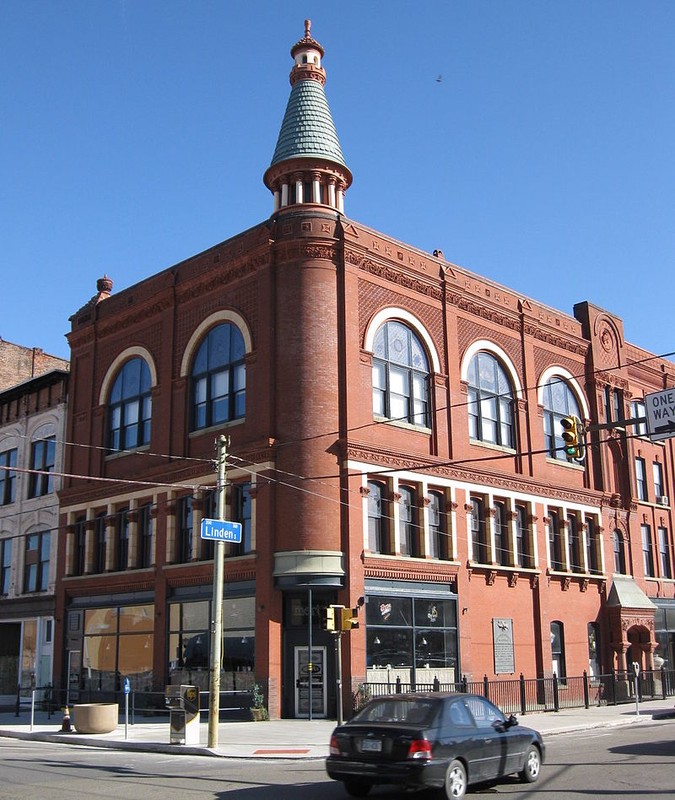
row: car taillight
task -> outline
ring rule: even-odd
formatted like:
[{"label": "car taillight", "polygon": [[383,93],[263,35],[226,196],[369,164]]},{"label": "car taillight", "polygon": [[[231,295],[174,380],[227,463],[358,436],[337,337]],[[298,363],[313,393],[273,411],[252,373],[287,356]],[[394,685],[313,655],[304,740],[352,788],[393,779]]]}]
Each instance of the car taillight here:
[{"label": "car taillight", "polygon": [[420,759],[424,760],[432,758],[432,747],[430,742],[425,739],[416,739],[411,742],[407,756],[408,759]]},{"label": "car taillight", "polygon": [[329,750],[330,755],[337,756],[341,754],[341,752],[338,744],[338,740],[336,736],[331,736]]}]

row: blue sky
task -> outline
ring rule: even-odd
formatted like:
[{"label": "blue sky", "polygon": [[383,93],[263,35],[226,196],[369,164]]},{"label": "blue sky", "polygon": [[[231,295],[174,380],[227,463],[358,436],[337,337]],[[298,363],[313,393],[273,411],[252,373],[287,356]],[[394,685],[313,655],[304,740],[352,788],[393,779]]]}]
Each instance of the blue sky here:
[{"label": "blue sky", "polygon": [[312,33],[325,47],[326,91],[345,157],[355,179],[346,197],[347,216],[429,252],[439,247],[450,261],[572,315],[573,304],[586,299],[624,318],[626,339],[658,354],[675,350],[672,321],[675,238],[675,5],[672,0],[368,0],[264,2],[253,0],[2,0],[0,7],[0,268],[2,283],[0,338],[67,357],[68,317],[94,294],[97,277],[110,275],[116,292],[268,218],[273,202],[261,179],[273,152],[289,93],[290,47],[304,34],[303,19],[312,18]]}]

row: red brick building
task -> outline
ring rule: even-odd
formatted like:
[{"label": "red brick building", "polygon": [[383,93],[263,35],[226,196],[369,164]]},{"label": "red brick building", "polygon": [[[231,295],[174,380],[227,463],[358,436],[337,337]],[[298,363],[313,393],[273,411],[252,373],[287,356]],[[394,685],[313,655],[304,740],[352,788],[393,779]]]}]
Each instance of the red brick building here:
[{"label": "red brick building", "polygon": [[588,433],[585,460],[568,462],[562,448],[560,419],[573,414],[595,425],[643,416],[643,395],[675,385],[675,365],[625,341],[621,320],[585,301],[570,317],[448,262],[370,229],[345,215],[345,194],[351,182],[324,92],[323,50],[308,28],[292,49],[291,95],[271,165],[263,177],[274,198],[273,215],[249,230],[116,294],[105,278],[93,300],[72,317],[67,472],[73,475],[62,492],[56,623],[58,683],[77,691],[113,691],[127,674],[135,690],[160,690],[167,682],[207,685],[213,566],[213,547],[199,536],[200,519],[214,516],[214,441],[223,432],[229,437],[226,517],[243,522],[243,542],[227,546],[222,689],[263,685],[272,716],[307,715],[306,668],[310,635],[314,671],[313,715],[336,714],[333,637],[320,626],[327,605],[360,606],[360,627],[342,638],[344,702],[363,681],[446,682],[467,678],[597,674],[638,661],[644,669],[675,657],[675,588],[672,551],[673,446],[670,440],[653,443],[642,426],[629,424]]}]

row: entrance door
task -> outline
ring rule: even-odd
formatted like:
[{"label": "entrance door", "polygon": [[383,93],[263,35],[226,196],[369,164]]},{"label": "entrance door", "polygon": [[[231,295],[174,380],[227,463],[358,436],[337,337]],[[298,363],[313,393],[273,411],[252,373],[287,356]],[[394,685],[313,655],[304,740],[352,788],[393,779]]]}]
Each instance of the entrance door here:
[{"label": "entrance door", "polygon": [[326,665],[326,647],[312,647],[311,672],[308,663],[308,647],[295,646],[294,651],[295,705],[295,718],[309,718],[309,682],[311,677],[312,693],[312,718],[325,718],[327,714]]}]

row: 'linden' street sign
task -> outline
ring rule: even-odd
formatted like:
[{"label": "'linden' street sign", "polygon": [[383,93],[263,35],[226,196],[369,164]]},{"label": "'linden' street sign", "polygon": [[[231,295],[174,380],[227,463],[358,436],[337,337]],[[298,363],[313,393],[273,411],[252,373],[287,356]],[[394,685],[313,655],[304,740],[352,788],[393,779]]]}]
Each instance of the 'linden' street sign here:
[{"label": "'linden' street sign", "polygon": [[228,542],[241,543],[242,527],[241,523],[221,520],[217,520],[205,518],[201,522],[201,538],[205,539]]},{"label": "'linden' street sign", "polygon": [[646,420],[649,436],[652,441],[657,441],[675,436],[675,387],[658,392],[645,395]]}]

